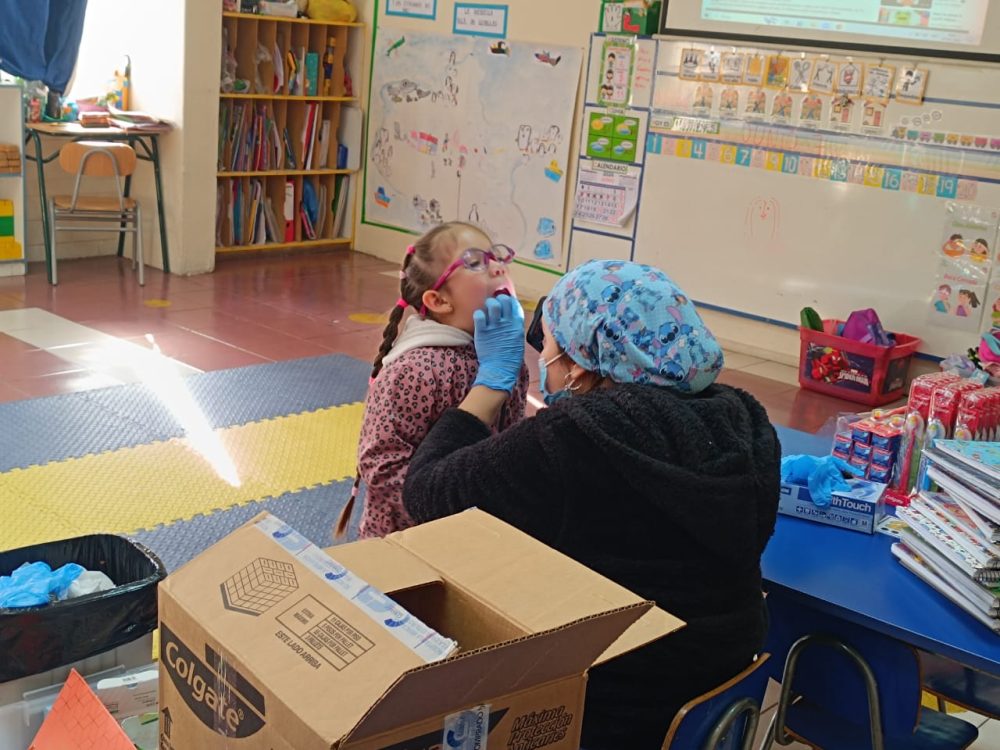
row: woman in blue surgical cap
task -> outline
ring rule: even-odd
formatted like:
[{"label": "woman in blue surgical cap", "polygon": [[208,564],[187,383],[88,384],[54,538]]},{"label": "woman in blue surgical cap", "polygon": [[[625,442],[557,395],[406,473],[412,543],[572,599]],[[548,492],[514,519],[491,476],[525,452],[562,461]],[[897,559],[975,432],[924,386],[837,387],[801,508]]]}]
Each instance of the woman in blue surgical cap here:
[{"label": "woman in blue surgical cap", "polygon": [[413,457],[404,491],[405,507],[416,521],[425,522],[475,506],[506,521],[676,615],[687,624],[682,630],[590,671],[582,745],[589,750],[659,750],[675,712],[691,698],[727,681],[748,666],[762,647],[767,623],[761,591],[760,556],[774,529],[779,491],[780,445],[763,407],[748,393],[714,382],[724,362],[721,348],[684,293],[658,268],[622,261],[590,261],[564,276],[540,305],[527,337],[540,352],[540,389],[549,408],[495,436],[490,429],[516,381],[524,353],[523,314],[516,299],[488,299],[486,309],[477,313],[475,340],[480,368],[475,386],[459,407],[443,414]]}]

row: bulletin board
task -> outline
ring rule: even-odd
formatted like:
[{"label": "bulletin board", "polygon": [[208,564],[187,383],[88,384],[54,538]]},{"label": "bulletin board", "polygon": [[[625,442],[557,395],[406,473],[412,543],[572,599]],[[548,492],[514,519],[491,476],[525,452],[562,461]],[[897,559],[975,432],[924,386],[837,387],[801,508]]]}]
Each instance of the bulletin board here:
[{"label": "bulletin board", "polygon": [[[696,301],[715,308],[786,325],[797,325],[800,308],[812,305],[823,317],[841,317],[857,308],[876,307],[886,327],[922,337],[922,352],[940,357],[970,347],[981,330],[1000,318],[1000,268],[997,246],[1000,217],[1000,66],[906,57],[905,53],[875,56],[816,47],[739,46],[700,38],[655,41],[653,82],[648,97],[640,85],[631,109],[646,113],[646,141],[638,162],[642,170],[638,208],[626,226],[608,231],[574,221],[570,263],[601,256],[629,258],[662,266]],[[605,39],[592,39],[587,108],[600,103]],[[833,65],[833,83],[811,77]],[[744,68],[734,72],[740,55]]]}]

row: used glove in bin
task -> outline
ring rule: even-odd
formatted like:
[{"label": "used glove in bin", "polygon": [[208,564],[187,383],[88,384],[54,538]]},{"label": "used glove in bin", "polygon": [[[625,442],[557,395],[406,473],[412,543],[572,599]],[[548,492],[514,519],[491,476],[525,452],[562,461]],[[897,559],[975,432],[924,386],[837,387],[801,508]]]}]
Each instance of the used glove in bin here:
[{"label": "used glove in bin", "polygon": [[23,563],[10,576],[0,575],[0,608],[10,608],[40,606],[65,597],[67,591],[71,584],[84,572],[84,568],[75,563],[68,563],[54,571],[46,562]]},{"label": "used glove in bin", "polygon": [[124,537],[112,535],[93,535],[22,548],[0,553],[0,576],[8,576],[24,564],[42,561],[54,568],[73,562],[89,570],[102,572],[117,584],[114,588],[71,599],[26,608],[0,608],[0,683],[47,671],[110,650],[141,637],[155,628],[157,623],[156,585],[167,575],[162,562],[144,546]]}]

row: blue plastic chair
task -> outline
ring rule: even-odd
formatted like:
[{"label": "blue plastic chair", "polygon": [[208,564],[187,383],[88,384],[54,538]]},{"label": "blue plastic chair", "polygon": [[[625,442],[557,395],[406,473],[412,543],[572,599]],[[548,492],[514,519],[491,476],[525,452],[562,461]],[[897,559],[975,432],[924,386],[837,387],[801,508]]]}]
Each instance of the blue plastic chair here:
[{"label": "blue plastic chair", "polygon": [[720,686],[689,701],[676,714],[669,728],[662,747],[666,750],[751,750],[759,721],[761,706],[770,672],[764,667],[771,655],[763,653],[755,662],[738,675]]},{"label": "blue plastic chair", "polygon": [[773,744],[786,745],[795,740],[825,750],[963,750],[978,738],[978,730],[973,724],[921,706],[921,685],[919,661],[915,650],[900,641],[771,594],[767,599],[772,618],[767,647],[775,654],[787,653],[781,678],[782,687],[777,710],[761,750],[768,750]]},{"label": "blue plastic chair", "polygon": [[945,711],[944,701],[946,701],[991,718],[1000,720],[1000,679],[937,655],[920,652],[920,662],[924,690],[938,697],[938,710]]}]

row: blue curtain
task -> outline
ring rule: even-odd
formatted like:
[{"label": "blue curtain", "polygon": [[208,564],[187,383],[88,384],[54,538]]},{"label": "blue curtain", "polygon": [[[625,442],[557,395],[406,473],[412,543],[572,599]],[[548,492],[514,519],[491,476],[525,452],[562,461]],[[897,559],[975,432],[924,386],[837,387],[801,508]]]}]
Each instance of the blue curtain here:
[{"label": "blue curtain", "polygon": [[51,90],[61,93],[65,91],[74,69],[78,54],[87,4],[87,0],[0,0],[0,66],[7,72],[28,80],[42,80]]}]

